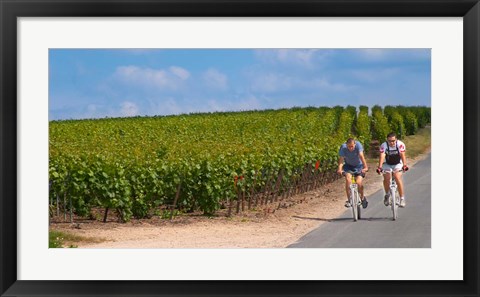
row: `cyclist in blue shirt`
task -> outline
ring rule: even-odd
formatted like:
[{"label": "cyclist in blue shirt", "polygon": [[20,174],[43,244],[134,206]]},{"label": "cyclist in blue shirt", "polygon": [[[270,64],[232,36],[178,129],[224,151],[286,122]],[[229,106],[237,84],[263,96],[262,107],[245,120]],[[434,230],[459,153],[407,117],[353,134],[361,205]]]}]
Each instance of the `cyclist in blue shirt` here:
[{"label": "cyclist in blue shirt", "polygon": [[362,200],[362,207],[365,208],[368,206],[368,201],[364,195],[363,180],[365,174],[368,170],[368,166],[364,154],[364,150],[362,144],[358,141],[350,137],[345,143],[341,145],[339,152],[338,168],[337,173],[341,175],[345,174],[347,200],[344,207],[351,207],[350,187],[351,181],[351,171],[355,175],[358,186],[359,193]]}]

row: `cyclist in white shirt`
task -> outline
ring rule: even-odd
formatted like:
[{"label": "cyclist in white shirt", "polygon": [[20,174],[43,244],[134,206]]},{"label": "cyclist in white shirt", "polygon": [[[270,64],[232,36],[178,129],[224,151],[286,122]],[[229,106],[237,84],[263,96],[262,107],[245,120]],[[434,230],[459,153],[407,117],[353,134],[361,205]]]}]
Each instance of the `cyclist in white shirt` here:
[{"label": "cyclist in white shirt", "polygon": [[[402,179],[402,170],[407,172],[408,168],[406,161],[406,153],[405,155],[406,148],[405,144],[401,141],[397,139],[396,134],[393,132],[387,135],[387,141],[381,144],[380,149],[379,166],[378,164],[377,173],[380,174],[384,171],[393,170],[393,174],[398,187],[400,198],[400,207],[405,207],[406,203],[405,202],[404,189]],[[383,182],[385,191],[384,202],[385,206],[389,206],[389,189],[391,176],[390,173],[385,173]]]}]

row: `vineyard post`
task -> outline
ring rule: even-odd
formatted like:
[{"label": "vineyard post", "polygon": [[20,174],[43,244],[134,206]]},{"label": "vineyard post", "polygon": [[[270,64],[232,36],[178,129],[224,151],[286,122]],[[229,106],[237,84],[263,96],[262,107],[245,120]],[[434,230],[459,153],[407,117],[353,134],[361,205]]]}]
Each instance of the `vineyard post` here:
[{"label": "vineyard post", "polygon": [[246,190],[242,189],[242,202],[241,204],[242,210],[243,213],[245,209],[245,191]]},{"label": "vineyard post", "polygon": [[[53,207],[53,196],[50,196],[50,208]],[[50,194],[52,181],[50,181],[49,186],[49,196]]]},{"label": "vineyard post", "polygon": [[[260,188],[258,192],[256,191],[254,192],[255,204],[254,202],[255,208],[258,206],[258,202],[260,195],[261,191],[262,193],[262,187],[260,183]],[[261,178],[262,181],[264,179],[264,175],[262,171]],[[258,172],[257,173],[258,175]]]},{"label": "vineyard post", "polygon": [[312,176],[311,172],[312,168],[312,164],[310,163],[308,163],[306,171],[306,190],[307,192],[311,190],[312,180]]},{"label": "vineyard post", "polygon": [[309,184],[310,190],[314,190],[315,188],[315,170],[313,165],[310,166],[309,177]]},{"label": "vineyard post", "polygon": [[172,207],[170,215],[170,220],[173,220],[173,214],[175,210],[176,204],[178,201],[179,195],[180,195],[182,180],[182,178],[181,177],[179,184],[177,188],[177,190],[174,201]]},{"label": "vineyard post", "polygon": [[[229,197],[227,197],[227,203],[229,204],[228,207],[227,217],[230,217],[232,212],[233,204],[233,198]],[[236,182],[236,177],[234,183],[234,188],[237,193],[238,196],[238,190]]]},{"label": "vineyard post", "polygon": [[316,175],[316,187],[319,188],[322,184],[322,179],[323,173],[321,169],[322,168],[319,168]]},{"label": "vineyard post", "polygon": [[70,223],[73,223],[73,211],[72,198],[73,197],[69,196],[70,212]]},{"label": "vineyard post", "polygon": [[288,180],[284,182],[283,181],[282,179],[282,196],[281,200],[283,200],[287,198],[288,192],[287,193],[288,189]]},{"label": "vineyard post", "polygon": [[279,175],[276,182],[275,186],[275,190],[272,196],[272,203],[273,201],[277,202],[278,200],[278,195],[280,188],[281,182],[283,178],[284,173],[284,169],[282,168],[279,173]]},{"label": "vineyard post", "polygon": [[326,173],[325,166],[325,162],[322,162],[322,164],[319,170],[320,170],[319,173],[319,186],[323,186],[324,185],[325,177],[325,171]]},{"label": "vineyard post", "polygon": [[240,210],[240,202],[241,196],[241,192],[237,187],[237,198],[236,213],[238,214]]},{"label": "vineyard post", "polygon": [[300,190],[300,193],[304,193],[306,190],[307,178],[306,171],[307,165],[306,163],[303,167],[302,174]]},{"label": "vineyard post", "polygon": [[313,174],[313,188],[316,189],[319,187],[319,179],[318,179],[319,177],[320,169],[316,169]]},{"label": "vineyard post", "polygon": [[109,207],[106,207],[103,220],[103,223],[106,223],[109,209]]},{"label": "vineyard post", "polygon": [[267,203],[268,196],[270,191],[272,175],[270,174],[264,188],[264,192],[262,193],[261,200],[261,205],[263,205]]},{"label": "vineyard post", "polygon": [[289,183],[287,198],[288,198],[292,196],[293,196],[293,194],[295,186],[295,178],[293,174],[289,179]]},{"label": "vineyard post", "polygon": [[296,170],[295,184],[295,188],[294,195],[296,195],[300,193],[301,183],[301,176],[300,177],[297,175],[301,175],[301,169],[302,168],[297,167]]},{"label": "vineyard post", "polygon": [[256,183],[256,179],[257,177],[258,171],[255,171],[255,173],[252,187],[249,198],[248,204],[248,208],[250,211],[251,207],[251,203],[254,196]]},{"label": "vineyard post", "polygon": [[68,198],[66,198],[67,194],[65,190],[64,195],[64,221],[68,220],[67,219],[66,217],[67,211],[67,203],[66,199]]},{"label": "vineyard post", "polygon": [[60,194],[56,193],[56,214],[58,218],[59,216],[59,195]]},{"label": "vineyard post", "polygon": [[294,174],[292,174],[292,175],[289,182],[289,192],[288,196],[290,197],[295,195],[296,180],[295,171],[296,170],[293,170]]},{"label": "vineyard post", "polygon": [[305,188],[306,192],[310,191],[311,189],[312,180],[311,177],[312,176],[311,172],[312,168],[312,164],[310,163],[308,163],[306,167],[306,173],[305,171],[306,179],[306,184]]},{"label": "vineyard post", "polygon": [[229,204],[228,208],[227,217],[230,217],[231,216],[233,199],[229,198],[228,199],[228,204]]}]

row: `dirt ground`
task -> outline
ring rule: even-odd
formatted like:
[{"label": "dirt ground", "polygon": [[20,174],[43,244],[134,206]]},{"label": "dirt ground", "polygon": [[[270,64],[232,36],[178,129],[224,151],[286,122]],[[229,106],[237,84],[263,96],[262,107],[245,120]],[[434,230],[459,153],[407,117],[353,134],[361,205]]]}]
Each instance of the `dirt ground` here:
[{"label": "dirt ground", "polygon": [[[302,236],[345,211],[344,203],[346,199],[344,178],[343,178],[320,188],[291,198],[282,204],[286,207],[277,208],[279,203],[273,203],[266,207],[252,211],[247,210],[231,217],[220,215],[210,218],[199,215],[185,215],[177,216],[172,220],[156,218],[141,220],[136,220],[126,223],[109,222],[105,223],[93,220],[77,220],[74,224],[68,223],[51,223],[50,229],[81,236],[88,239],[83,241],[67,242],[67,245],[73,244],[79,248],[282,248],[297,241]],[[375,173],[376,162],[369,163],[370,171],[364,180],[365,192],[367,198],[382,187],[382,177]],[[419,160],[425,158],[426,153],[408,161],[410,168]]]}]

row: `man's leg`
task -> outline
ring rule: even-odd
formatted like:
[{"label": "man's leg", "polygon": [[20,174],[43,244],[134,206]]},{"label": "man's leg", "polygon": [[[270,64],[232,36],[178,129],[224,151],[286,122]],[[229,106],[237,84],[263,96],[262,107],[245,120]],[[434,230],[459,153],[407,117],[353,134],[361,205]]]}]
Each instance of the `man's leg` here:
[{"label": "man's leg", "polygon": [[345,204],[346,207],[349,207],[350,205],[350,191],[351,179],[351,175],[350,173],[346,173],[345,176],[346,184],[345,182],[346,187],[345,185],[347,200],[347,202]]},{"label": "man's leg", "polygon": [[390,189],[390,185],[391,173],[384,173],[384,179],[383,183],[385,192],[384,200],[384,204],[385,206],[389,206]]},{"label": "man's leg", "polygon": [[358,185],[358,188],[359,192],[362,202],[362,206],[363,208],[367,208],[368,204],[368,202],[365,196],[364,195],[363,179],[364,178],[360,175],[356,177],[356,181]]},{"label": "man's leg", "polygon": [[391,177],[391,173],[385,173],[384,175],[384,179],[383,183],[385,192],[387,194],[389,194],[390,181]]},{"label": "man's leg", "polygon": [[404,194],[404,190],[402,176],[403,173],[400,171],[398,172],[396,172],[394,176],[398,187],[398,191],[400,196],[400,207],[405,207],[406,205]]},{"label": "man's leg", "polygon": [[357,182],[359,193],[362,200],[364,196],[363,190],[364,192],[363,183],[363,177],[360,175],[359,174],[356,178],[356,184]]},{"label": "man's leg", "polygon": [[400,195],[400,197],[404,197],[404,192],[402,176],[402,172],[400,171],[394,173],[394,177],[398,187],[398,191]]}]

